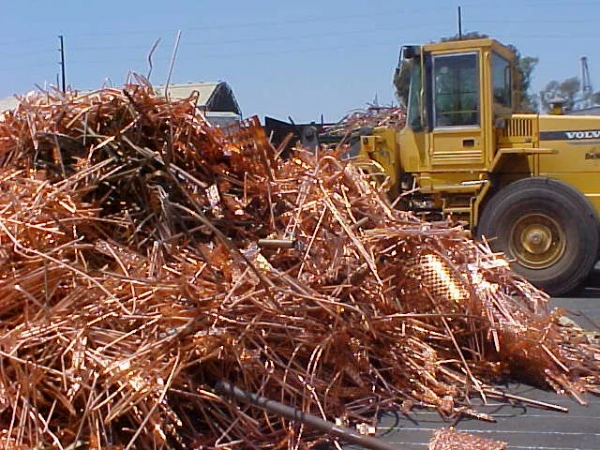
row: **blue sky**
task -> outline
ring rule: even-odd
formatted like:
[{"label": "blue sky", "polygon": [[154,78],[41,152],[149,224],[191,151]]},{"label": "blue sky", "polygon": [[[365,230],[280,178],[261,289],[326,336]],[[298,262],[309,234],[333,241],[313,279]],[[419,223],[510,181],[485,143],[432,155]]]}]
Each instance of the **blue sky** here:
[{"label": "blue sky", "polygon": [[549,80],[580,75],[580,57],[587,56],[594,90],[600,90],[600,0],[531,0],[473,1],[423,0],[419,1],[365,0],[242,1],[236,0],[214,2],[195,0],[148,1],[21,0],[12,2],[5,1],[0,16],[0,53],[4,62],[0,67],[0,98],[35,89],[35,85],[56,84],[59,68],[58,35],[64,35],[68,84],[77,89],[95,89],[106,83],[122,85],[129,72],[148,74],[147,58],[154,41],[161,39],[153,58],[154,68],[151,77],[153,84],[165,83],[178,30],[182,33],[171,82],[225,80],[231,85],[245,115],[273,116],[284,119],[290,116],[297,122],[316,120],[335,121],[351,110],[363,107],[375,100],[385,105],[394,101],[392,77],[400,46],[404,44],[429,42],[456,33],[456,8],[462,6],[464,31],[480,31],[517,46],[523,55],[540,57],[540,63],[534,74],[534,90],[541,90]]}]

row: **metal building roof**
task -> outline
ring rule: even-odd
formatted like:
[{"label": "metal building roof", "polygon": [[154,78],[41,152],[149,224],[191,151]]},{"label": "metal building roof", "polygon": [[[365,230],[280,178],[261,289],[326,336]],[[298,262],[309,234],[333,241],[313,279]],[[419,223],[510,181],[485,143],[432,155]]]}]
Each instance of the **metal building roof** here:
[{"label": "metal building roof", "polygon": [[[168,89],[169,96],[174,99],[180,99],[189,97],[194,91],[197,91],[199,96],[198,101],[199,105],[206,105],[209,101],[210,98],[219,84],[219,82],[197,82],[199,83],[176,84],[170,85]],[[155,88],[158,94],[164,95],[165,86],[159,86]]]},{"label": "metal building roof", "polygon": [[12,96],[11,97],[7,97],[2,99],[0,99],[0,112],[10,110],[16,108],[19,102],[18,101],[16,97]]},{"label": "metal building roof", "polygon": [[[198,107],[204,111],[217,112],[227,112],[234,113],[241,116],[241,110],[230,86],[225,82],[220,81],[218,82],[202,82],[183,84],[175,84],[168,87],[169,98],[174,99],[181,99],[190,97],[194,92],[198,92]],[[155,88],[158,94],[164,95],[165,86],[159,86]]]}]

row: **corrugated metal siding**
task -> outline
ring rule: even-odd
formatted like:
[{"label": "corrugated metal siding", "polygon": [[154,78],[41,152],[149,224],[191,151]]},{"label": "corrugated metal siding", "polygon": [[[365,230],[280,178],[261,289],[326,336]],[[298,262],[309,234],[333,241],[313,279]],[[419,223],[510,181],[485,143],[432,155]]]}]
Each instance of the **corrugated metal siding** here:
[{"label": "corrugated metal siding", "polygon": [[222,127],[227,126],[240,121],[241,117],[237,114],[233,113],[213,112],[206,112],[204,115],[207,120],[211,125],[216,126]]}]

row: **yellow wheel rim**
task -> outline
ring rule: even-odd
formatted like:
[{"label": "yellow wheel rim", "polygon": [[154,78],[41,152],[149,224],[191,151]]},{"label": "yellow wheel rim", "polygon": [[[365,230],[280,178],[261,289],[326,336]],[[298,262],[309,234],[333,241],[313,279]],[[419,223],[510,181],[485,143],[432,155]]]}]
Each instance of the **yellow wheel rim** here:
[{"label": "yellow wheel rim", "polygon": [[539,213],[532,213],[524,216],[517,221],[512,228],[510,235],[509,250],[512,256],[524,267],[531,269],[544,269],[556,263],[564,254],[566,246],[566,237],[563,230],[555,220],[545,214]]}]

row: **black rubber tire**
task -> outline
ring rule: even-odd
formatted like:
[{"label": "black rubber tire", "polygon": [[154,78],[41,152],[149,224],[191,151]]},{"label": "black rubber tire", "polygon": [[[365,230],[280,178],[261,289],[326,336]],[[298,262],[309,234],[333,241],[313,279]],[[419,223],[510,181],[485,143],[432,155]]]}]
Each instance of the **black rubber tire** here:
[{"label": "black rubber tire", "polygon": [[[600,229],[597,214],[584,195],[566,183],[556,180],[540,177],[523,179],[510,184],[495,194],[484,208],[476,233],[478,237],[486,236],[494,250],[503,252],[516,261],[511,264],[512,269],[535,285],[553,296],[558,296],[574,291],[589,275],[597,262]],[[528,220],[535,226],[536,219],[542,221],[547,219],[547,223],[553,225],[542,229],[556,232],[547,233],[553,236],[562,236],[552,240],[548,248],[556,253],[548,261],[542,262],[546,267],[536,266],[527,259],[531,244],[522,240],[516,240],[517,236],[524,236],[524,232],[520,225]],[[519,259],[517,255],[512,255],[510,249],[522,244],[524,259]],[[531,259],[535,258],[535,252],[531,252]]]}]

